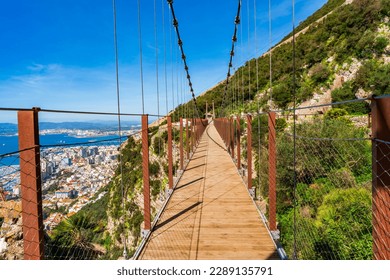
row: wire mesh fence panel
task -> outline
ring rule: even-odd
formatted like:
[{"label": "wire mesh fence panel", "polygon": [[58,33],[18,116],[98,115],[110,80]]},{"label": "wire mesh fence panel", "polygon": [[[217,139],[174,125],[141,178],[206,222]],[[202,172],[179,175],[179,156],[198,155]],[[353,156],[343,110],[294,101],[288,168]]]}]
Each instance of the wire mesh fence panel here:
[{"label": "wire mesh fence panel", "polygon": [[239,171],[243,177],[243,178],[246,184],[247,182],[247,177],[248,173],[247,166],[248,168],[247,155],[247,125],[246,118],[241,116],[239,120],[240,124],[240,126],[239,124],[240,129],[238,133],[240,149],[240,153],[236,156],[240,156],[240,166],[238,166]]},{"label": "wire mesh fence panel", "polygon": [[282,244],[290,258],[305,259],[372,259],[371,184],[371,143],[367,126],[356,126],[350,118],[330,118],[318,117],[307,120],[303,120],[296,124],[296,134],[289,128],[279,132],[277,136],[277,168],[278,218]]},{"label": "wire mesh fence panel", "polygon": [[23,259],[23,240],[22,217],[22,211],[20,195],[20,178],[19,153],[12,153],[4,155],[0,155],[0,259]]},{"label": "wire mesh fence panel", "polygon": [[104,234],[108,224],[107,211],[110,184],[114,184],[118,176],[118,153],[119,142],[116,140],[112,142],[104,142],[71,146],[62,146],[41,149],[41,167],[44,228],[45,232],[45,258],[50,259],[97,259],[106,253]]},{"label": "wire mesh fence panel", "polygon": [[[151,194],[152,220],[155,219],[156,215],[160,212],[168,195],[169,184],[168,175],[169,170],[168,153],[168,132],[167,123],[159,124],[151,128],[149,134],[151,138],[151,142],[149,154],[149,165]],[[177,130],[172,135],[172,151],[173,155],[172,157],[173,171],[177,171],[178,163],[177,158],[176,138]]]}]

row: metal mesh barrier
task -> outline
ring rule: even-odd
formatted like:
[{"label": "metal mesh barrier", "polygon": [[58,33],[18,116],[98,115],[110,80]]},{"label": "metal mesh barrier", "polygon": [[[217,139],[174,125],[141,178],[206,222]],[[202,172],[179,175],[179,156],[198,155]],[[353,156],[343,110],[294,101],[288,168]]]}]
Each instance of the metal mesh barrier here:
[{"label": "metal mesh barrier", "polygon": [[20,178],[19,157],[19,153],[11,153],[9,154],[0,155],[0,259],[23,259],[23,236],[20,191]]},{"label": "metal mesh barrier", "polygon": [[[305,259],[372,259],[371,184],[371,147],[367,125],[358,128],[349,118],[331,118],[317,117],[309,120],[299,121],[296,126],[295,143],[292,129],[281,129],[277,134],[277,212],[282,245],[290,258]],[[294,180],[296,187],[294,190]]]},{"label": "metal mesh barrier", "polygon": [[[109,185],[115,176],[115,172],[118,166],[118,154],[119,142],[116,140],[97,143],[67,146],[50,147],[41,149],[41,164],[43,219],[45,234],[45,259],[95,259],[105,254],[107,250],[104,246],[104,231],[107,226],[107,215],[105,211],[108,201]],[[102,207],[101,211],[97,211],[98,207]]]}]

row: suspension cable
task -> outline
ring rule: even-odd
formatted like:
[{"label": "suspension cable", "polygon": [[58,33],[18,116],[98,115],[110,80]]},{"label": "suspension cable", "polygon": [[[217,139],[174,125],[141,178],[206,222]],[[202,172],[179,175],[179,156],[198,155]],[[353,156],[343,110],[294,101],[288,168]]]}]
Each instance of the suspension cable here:
[{"label": "suspension cable", "polygon": [[269,87],[270,95],[270,106],[272,102],[272,97],[273,91],[272,93],[273,88],[271,87],[273,87],[272,82],[273,84],[272,73],[273,75],[272,66],[272,8],[271,1],[273,0],[269,0],[269,75],[270,89]]},{"label": "suspension cable", "polygon": [[[258,178],[259,200],[260,199],[261,187],[261,177],[260,173],[261,171],[260,167],[261,153],[261,116],[259,115],[260,109],[260,98],[258,98],[257,103],[257,108],[258,128],[258,168],[257,172]],[[255,43],[255,49],[256,69],[256,94],[258,93],[259,89],[259,74],[258,59],[256,56],[258,52],[257,30],[257,11],[256,0],[254,0],[254,23]]]},{"label": "suspension cable", "polygon": [[[156,83],[157,103],[157,110],[159,116],[160,114],[160,96],[159,77],[159,64],[158,45],[158,39],[157,20],[157,10],[156,1],[158,0],[154,0],[154,26],[155,46],[155,50],[156,68],[155,67],[156,75]],[[158,119],[158,125],[160,125],[160,119]]]},{"label": "suspension cable", "polygon": [[232,40],[232,44],[230,53],[230,57],[229,61],[227,74],[223,98],[223,103],[221,109],[221,113],[225,106],[227,90],[228,90],[229,82],[231,74],[231,69],[233,66],[233,58],[235,54],[235,45],[237,41],[238,26],[240,22],[241,0],[238,0],[238,4],[237,11],[234,23],[234,30]]},{"label": "suspension cable", "polygon": [[165,98],[166,112],[166,116],[168,116],[168,87],[167,68],[167,61],[166,52],[167,54],[166,45],[166,34],[165,23],[164,0],[161,0],[162,10],[162,24],[163,34],[164,58],[164,72],[165,90]]},{"label": "suspension cable", "polygon": [[[175,107],[174,88],[174,59],[173,44],[172,39],[173,41],[172,30],[172,26],[169,26],[169,44],[170,62],[170,70],[171,81],[171,85],[170,89],[172,97],[172,109],[176,108]],[[169,22],[173,21],[172,20],[172,17],[170,13],[169,18]]]},{"label": "suspension cable", "polygon": [[292,52],[293,60],[293,78],[292,76],[293,84],[293,89],[292,87],[293,95],[293,136],[294,134],[293,141],[293,145],[294,149],[293,154],[293,161],[294,178],[293,182],[294,184],[293,188],[294,210],[294,254],[293,258],[297,260],[297,245],[296,234],[297,230],[296,223],[297,222],[296,215],[297,195],[296,191],[297,187],[297,182],[296,159],[297,155],[296,146],[296,93],[296,49],[295,18],[295,0],[292,0],[292,23],[293,31],[292,48],[293,54]]},{"label": "suspension cable", "polygon": [[[126,213],[125,208],[125,200],[124,196],[125,194],[123,180],[123,160],[121,152],[122,143],[121,114],[120,97],[119,74],[118,50],[117,35],[117,17],[116,0],[112,0],[113,9],[114,31],[114,38],[115,60],[116,82],[117,109],[118,113],[118,121],[119,147],[119,155],[120,169],[121,177],[120,181],[122,196],[122,208],[125,214]],[[123,256],[126,260],[128,256],[127,253],[126,239],[124,236],[123,241],[124,249]]]},{"label": "suspension cable", "polygon": [[[241,70],[241,84],[242,102],[242,110],[245,111],[245,101],[244,84],[244,68],[242,65]],[[241,51],[240,53],[241,63],[244,63],[244,56],[243,51],[244,47],[243,40],[243,26],[241,23],[240,30],[241,28],[240,37],[240,41]],[[242,11],[240,11],[240,17],[242,17]]]},{"label": "suspension cable", "polygon": [[[248,53],[250,49],[250,9],[249,4],[250,4],[249,0],[247,0],[247,13],[248,33],[247,35],[248,39]],[[251,60],[249,57],[248,64],[248,87],[249,85],[248,92],[248,102],[250,102],[251,92]]]},{"label": "suspension cable", "polygon": [[141,85],[142,103],[142,113],[145,114],[144,97],[144,91],[143,72],[143,61],[142,42],[142,38],[141,19],[140,4],[140,0],[138,0],[138,28],[139,42],[140,60],[140,71]]},{"label": "suspension cable", "polygon": [[[159,76],[159,63],[158,46],[157,17],[157,0],[154,0],[154,26],[155,46],[155,50],[156,66],[155,71],[156,69],[156,85],[157,103],[157,107],[158,115],[160,115],[160,97]],[[158,156],[161,156],[161,137],[159,137],[158,140]],[[158,125],[158,130],[160,130],[160,118],[159,116],[157,121]]]}]

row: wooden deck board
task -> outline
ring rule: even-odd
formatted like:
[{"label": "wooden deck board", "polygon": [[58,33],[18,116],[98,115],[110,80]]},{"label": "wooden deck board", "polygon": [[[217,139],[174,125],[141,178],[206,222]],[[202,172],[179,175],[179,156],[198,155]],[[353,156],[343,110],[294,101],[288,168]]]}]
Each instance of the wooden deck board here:
[{"label": "wooden deck board", "polygon": [[208,129],[208,135],[204,133],[193,157],[186,169],[177,187],[140,255],[139,259],[170,259],[174,260],[205,259],[279,259],[274,244],[255,207],[237,170],[228,153],[214,142],[224,145],[214,126],[210,125]]}]

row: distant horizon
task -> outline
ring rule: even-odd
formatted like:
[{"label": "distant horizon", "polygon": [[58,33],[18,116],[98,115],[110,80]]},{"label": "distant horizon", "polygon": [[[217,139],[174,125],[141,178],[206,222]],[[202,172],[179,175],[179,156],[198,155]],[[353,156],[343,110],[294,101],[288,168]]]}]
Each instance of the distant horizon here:
[{"label": "distant horizon", "polygon": [[[118,120],[106,120],[92,119],[88,120],[88,119],[78,121],[76,120],[63,121],[57,120],[58,121],[39,120],[39,124],[51,123],[52,124],[69,124],[74,123],[83,124],[95,124],[99,123],[104,124],[113,124],[118,125]],[[130,123],[137,124],[141,124],[141,117],[139,117],[139,120],[133,119],[135,120],[121,120],[121,124],[126,124]],[[17,121],[14,122],[10,121],[0,121],[0,125],[8,124],[17,125]],[[157,120],[159,118],[152,116],[154,117],[149,117],[149,123],[151,123]]]}]

